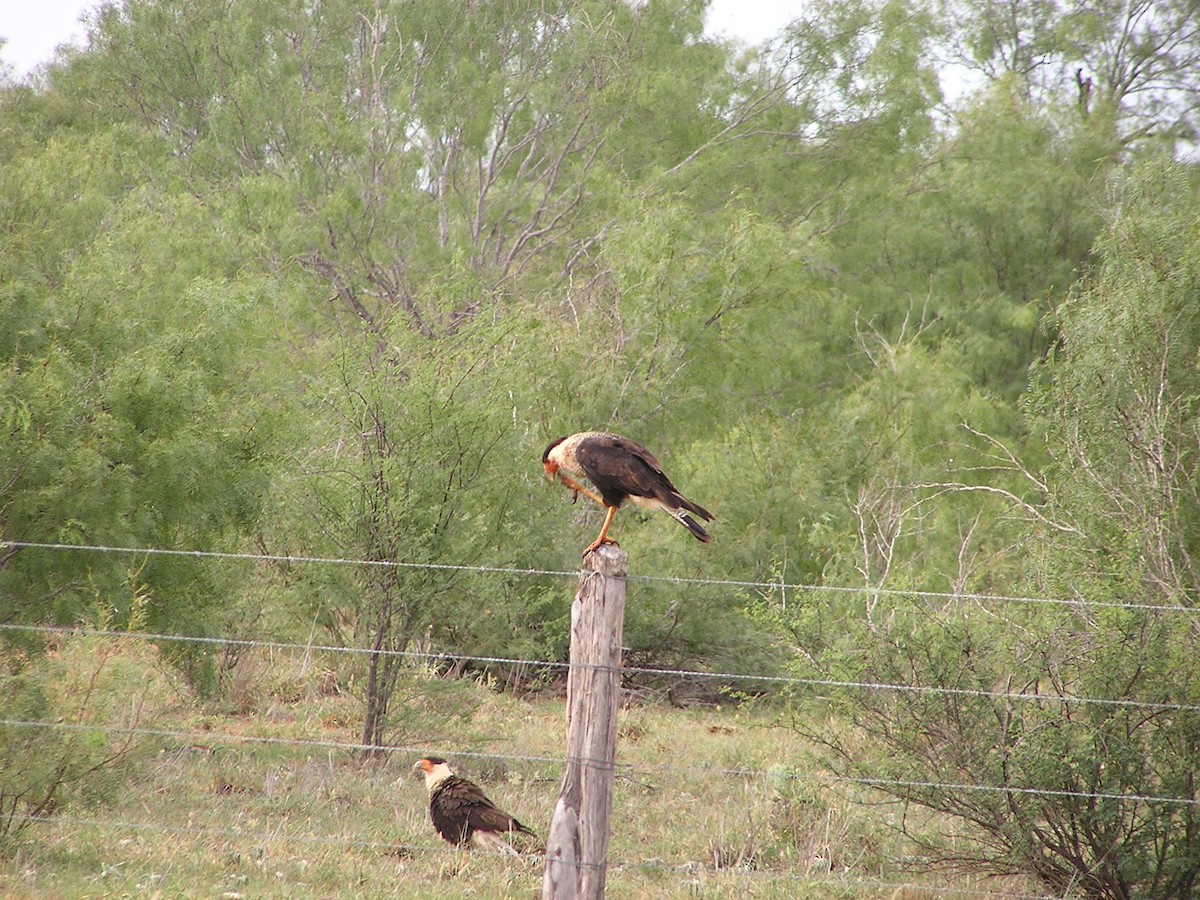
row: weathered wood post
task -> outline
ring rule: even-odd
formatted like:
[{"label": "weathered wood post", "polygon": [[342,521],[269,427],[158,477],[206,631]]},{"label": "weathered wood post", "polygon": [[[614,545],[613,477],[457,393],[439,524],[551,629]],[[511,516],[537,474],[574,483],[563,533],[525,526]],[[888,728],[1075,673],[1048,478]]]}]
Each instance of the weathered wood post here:
[{"label": "weathered wood post", "polygon": [[616,733],[628,555],[614,544],[605,544],[585,557],[578,590],[571,611],[571,634],[567,694],[567,752],[565,773],[549,829],[543,884],[543,900],[602,900],[605,890],[609,826],[615,771]]}]

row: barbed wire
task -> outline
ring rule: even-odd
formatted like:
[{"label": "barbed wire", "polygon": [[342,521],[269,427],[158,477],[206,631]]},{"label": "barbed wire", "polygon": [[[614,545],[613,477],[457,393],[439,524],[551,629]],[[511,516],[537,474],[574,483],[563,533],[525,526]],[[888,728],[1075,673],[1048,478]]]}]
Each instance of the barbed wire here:
[{"label": "barbed wire", "polygon": [[830,689],[872,691],[1037,703],[1059,703],[1071,705],[1134,709],[1157,712],[1200,712],[1200,704],[1135,700],[1120,698],[1095,698],[1061,694],[1014,692],[794,676],[705,671],[673,668],[572,663],[561,661],[463,654],[440,651],[405,651],[239,638],[176,635],[167,633],[135,632],[62,626],[43,626],[0,623],[0,631],[54,634],[77,634],[118,639],[124,638],[311,653],[391,656],[415,661],[457,663],[465,662],[526,667],[534,669],[582,669],[685,679],[755,683]]},{"label": "barbed wire", "polygon": [[[1058,598],[966,592],[951,592],[793,583],[781,580],[765,581],[661,575],[628,574],[627,580],[681,585],[729,587],[765,591],[783,591],[939,600],[1011,603],[1152,612],[1173,612],[1200,616],[1200,607],[1177,604],[1156,604],[1076,598]],[[52,551],[106,553],[129,555],[166,556],[291,564],[313,564],[366,567],[377,567],[534,577],[578,577],[578,571],[496,566],[386,560],[367,560],[351,558],[129,547],[6,540],[0,540],[0,547]]]},{"label": "barbed wire", "polygon": [[[925,884],[908,881],[887,881],[876,878],[855,879],[822,877],[818,875],[754,870],[741,866],[716,867],[697,862],[670,863],[659,860],[613,860],[597,863],[555,858],[553,864],[580,869],[606,868],[610,872],[669,872],[681,875],[706,875],[740,879],[796,882],[855,891],[910,889],[947,896],[998,898],[1005,900],[1061,900],[1049,895]],[[335,836],[288,834],[280,832],[260,832],[203,825],[174,825],[159,823],[60,816],[34,816],[14,814],[0,817],[16,822],[103,829],[107,832],[120,829],[262,843],[280,842],[308,846],[329,846],[380,851],[399,855],[436,854],[457,856],[462,851],[451,845],[430,845],[381,841]],[[528,861],[544,862],[546,858],[542,853],[518,853],[516,858]]]},{"label": "barbed wire", "polygon": [[0,547],[57,551],[71,551],[128,555],[163,556],[292,564],[315,564],[356,567],[373,567],[466,572],[472,573],[556,577],[577,577],[578,571],[544,570],[529,568],[384,560],[367,560],[352,558],[246,553],[158,548],[141,548],[0,540]]},{"label": "barbed wire", "polygon": [[98,731],[129,736],[181,740],[200,746],[221,742],[357,752],[380,751],[418,755],[433,755],[545,764],[561,766],[568,762],[629,777],[636,775],[698,775],[706,777],[733,777],[761,780],[780,780],[912,790],[967,791],[1014,796],[1037,796],[1193,807],[1200,806],[1200,799],[1112,792],[1038,788],[1021,786],[841,775],[819,772],[799,772],[784,768],[762,770],[681,764],[663,765],[643,765],[576,756],[563,758],[475,751],[460,751],[420,745],[383,745],[315,739],[239,734],[215,731],[193,732],[114,725],[10,719],[0,719],[0,727],[78,731]]},{"label": "barbed wire", "polygon": [[[105,723],[81,723],[12,719],[0,719],[0,727],[6,727],[74,731],[101,731],[112,734],[183,741],[202,747],[215,743],[259,744],[264,745],[353,752],[382,751],[392,754],[437,755],[524,762],[563,766],[564,758],[557,757],[451,750],[423,745],[385,745],[311,738],[290,738],[268,735],[239,734],[210,730],[201,732],[116,725]],[[594,763],[610,770],[615,767],[600,760],[570,757],[585,765]],[[616,769],[629,768],[629,764],[616,764]]]},{"label": "barbed wire", "polygon": [[[1134,794],[1043,789],[1030,787],[911,780],[797,771],[779,768],[764,770],[687,765],[645,766],[572,757],[571,762],[614,770],[627,777],[660,773],[806,781],[883,789],[895,796],[905,791],[967,791],[1186,806],[1200,806],[1197,799]],[[1164,711],[1200,712],[1200,705],[897,684],[630,666],[620,671],[654,676],[777,684],[833,689],[875,690],[1025,702],[1087,704]],[[783,591],[960,601],[1026,603],[1088,608],[1197,614],[1195,607],[1177,605],[849,587],[793,583],[630,574],[627,580],[762,591]],[[523,577],[577,578],[579,572],[529,568],[300,556],[43,543],[0,540],[0,547],[35,550],[171,556],[295,564],[373,566]],[[571,668],[569,662],[416,651],[388,651],[277,641],[0,624],[0,630],[52,633],[82,633],[104,637],[189,642],[270,650],[358,654],[382,653],[415,660],[557,669]],[[0,719],[0,727],[95,730],[141,737],[188,741],[202,746],[214,742],[249,743],[352,752],[427,753],[428,747],[369,745],[353,742],[116,726]],[[609,862],[609,869],[657,869],[687,873],[712,872],[756,878],[766,877],[850,889],[914,889],[948,895],[1015,898],[1033,896],[1027,894],[893,882],[814,878],[803,874],[740,870],[694,863],[672,864],[651,860]],[[337,844],[402,852],[457,852],[453,849],[325,836],[262,835],[230,829],[29,817],[30,821],[154,829],[170,833],[191,833],[235,839],[294,840],[310,844]],[[563,766],[562,758],[459,750],[437,750],[443,755]],[[10,814],[9,821],[27,818]]]}]

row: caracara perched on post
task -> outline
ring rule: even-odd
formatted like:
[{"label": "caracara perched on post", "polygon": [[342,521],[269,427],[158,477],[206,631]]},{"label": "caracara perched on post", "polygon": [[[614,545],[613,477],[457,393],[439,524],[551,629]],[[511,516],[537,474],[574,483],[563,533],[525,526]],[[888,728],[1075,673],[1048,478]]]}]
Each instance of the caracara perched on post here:
[{"label": "caracara perched on post", "polygon": [[497,808],[473,782],[454,774],[444,759],[436,757],[427,757],[415,762],[413,769],[423,773],[429,796],[429,813],[434,828],[443,839],[454,845],[496,850],[513,856],[516,852],[503,837],[520,832],[536,837],[535,833],[508,814]]},{"label": "caracara perched on post", "polygon": [[[641,444],[614,434],[602,432],[582,432],[558,439],[548,446],[543,455],[543,464],[548,479],[558,479],[576,494],[582,493],[606,509],[606,516],[598,538],[583,552],[584,557],[603,543],[616,543],[606,535],[617,510],[626,499],[646,508],[663,510],[677,520],[702,542],[709,542],[712,538],[688,513],[693,513],[708,522],[714,518],[707,510],[683,497],[664,473],[657,459]],[[572,479],[569,475],[588,479],[599,491],[599,496]]]}]

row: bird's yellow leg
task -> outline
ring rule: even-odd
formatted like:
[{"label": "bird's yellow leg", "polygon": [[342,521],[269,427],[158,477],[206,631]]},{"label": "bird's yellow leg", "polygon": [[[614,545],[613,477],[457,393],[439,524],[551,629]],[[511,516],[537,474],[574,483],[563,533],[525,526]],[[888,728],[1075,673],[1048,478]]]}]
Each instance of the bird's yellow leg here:
[{"label": "bird's yellow leg", "polygon": [[576,493],[581,493],[595,502],[599,505],[604,506],[603,500],[596,494],[567,476],[560,473],[562,483]]},{"label": "bird's yellow leg", "polygon": [[590,553],[605,543],[618,543],[614,540],[607,537],[607,533],[618,507],[607,507],[607,512],[606,517],[599,535],[596,540],[583,551],[582,556],[586,557]]}]

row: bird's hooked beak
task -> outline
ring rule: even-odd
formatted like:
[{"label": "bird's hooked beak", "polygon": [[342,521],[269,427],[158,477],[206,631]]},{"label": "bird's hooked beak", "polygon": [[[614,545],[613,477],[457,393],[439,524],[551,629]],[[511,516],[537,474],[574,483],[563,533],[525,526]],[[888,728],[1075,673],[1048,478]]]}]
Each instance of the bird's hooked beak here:
[{"label": "bird's hooked beak", "polygon": [[[559,465],[551,461],[547,460],[543,464],[547,480],[552,481],[557,481]],[[572,504],[577,501],[579,492],[578,490],[572,490]]]},{"label": "bird's hooked beak", "polygon": [[432,765],[428,759],[422,759],[413,764],[412,771],[416,773],[427,774],[432,769]]}]

